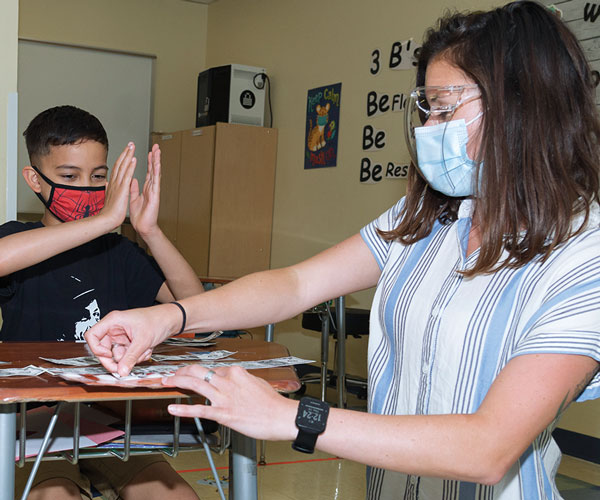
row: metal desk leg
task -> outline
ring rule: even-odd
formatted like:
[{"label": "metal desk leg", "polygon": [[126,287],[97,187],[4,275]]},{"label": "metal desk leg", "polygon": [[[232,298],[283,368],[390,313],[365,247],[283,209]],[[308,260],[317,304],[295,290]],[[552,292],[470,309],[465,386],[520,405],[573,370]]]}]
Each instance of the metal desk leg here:
[{"label": "metal desk leg", "polygon": [[14,500],[15,455],[16,439],[16,414],[17,404],[0,404],[0,497],[4,500]]},{"label": "metal desk leg", "polygon": [[274,326],[276,326],[272,323],[265,326],[265,341],[268,342],[273,342],[274,338]]},{"label": "metal desk leg", "polygon": [[230,460],[229,489],[229,500],[258,500],[257,474],[256,451],[256,441],[244,435],[232,430],[231,433],[231,448],[229,456]]},{"label": "metal desk leg", "polygon": [[[273,342],[274,338],[274,326],[276,326],[272,323],[265,326],[265,342]],[[260,456],[259,465],[266,465],[266,443],[264,440],[260,440]]]},{"label": "metal desk leg", "polygon": [[337,332],[338,360],[338,379],[337,383],[338,393],[338,408],[346,408],[346,373],[345,369],[346,359],[346,336],[345,313],[345,297],[342,296],[336,299]]}]

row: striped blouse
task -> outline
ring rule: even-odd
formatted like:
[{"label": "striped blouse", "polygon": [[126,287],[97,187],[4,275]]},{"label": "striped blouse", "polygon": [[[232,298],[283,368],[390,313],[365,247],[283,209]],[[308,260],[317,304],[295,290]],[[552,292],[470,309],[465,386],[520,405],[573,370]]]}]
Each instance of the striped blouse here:
[{"label": "striped blouse", "polygon": [[[471,201],[461,203],[457,221],[447,225],[437,223],[428,237],[410,246],[383,240],[375,229],[389,230],[397,226],[402,201],[360,231],[382,271],[372,305],[368,354],[369,388],[369,411],[378,414],[463,414],[476,412],[499,371],[515,356],[536,353],[563,353],[589,356],[600,362],[600,208],[594,205],[585,231],[556,249],[545,263],[532,262],[518,269],[505,269],[495,273],[469,279],[456,272],[472,266],[479,252],[465,256],[471,222]],[[551,435],[552,428],[546,428],[498,484],[493,486],[403,474],[376,468],[368,468],[367,499],[440,500],[461,499],[528,500],[560,498],[554,479],[561,455]],[[596,376],[577,400],[600,398],[600,374]]]}]

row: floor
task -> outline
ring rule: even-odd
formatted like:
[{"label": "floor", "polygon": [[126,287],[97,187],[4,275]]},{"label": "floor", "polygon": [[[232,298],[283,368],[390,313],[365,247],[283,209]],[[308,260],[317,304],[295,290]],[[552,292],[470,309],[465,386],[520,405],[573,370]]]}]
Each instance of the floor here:
[{"label": "floor", "polygon": [[[266,450],[267,464],[258,468],[258,487],[260,499],[294,500],[299,499],[323,500],[328,499],[365,500],[365,467],[357,463],[339,459],[320,452],[307,456],[291,450],[290,443],[268,443]],[[173,465],[188,482],[193,486],[202,500],[220,499],[207,462],[203,456],[194,453],[184,454],[172,461]],[[214,458],[220,477],[227,477],[227,455]],[[226,484],[222,484],[225,491]]]},{"label": "floor", "polygon": [[[340,459],[318,451],[311,455],[306,455],[293,451],[287,442],[272,442],[266,444],[266,465],[258,467],[259,500],[365,500],[365,466],[348,460]],[[562,461],[557,479],[557,484],[565,500],[600,500],[600,465],[565,456]],[[195,489],[202,500],[220,499],[204,453],[184,453],[170,461],[174,467]],[[215,462],[221,477],[227,479],[227,455],[215,456]],[[364,410],[365,402],[348,395],[348,405],[354,409]],[[308,392],[317,397],[318,387],[310,385]],[[337,397],[331,391],[328,395],[328,401],[334,401]]]}]

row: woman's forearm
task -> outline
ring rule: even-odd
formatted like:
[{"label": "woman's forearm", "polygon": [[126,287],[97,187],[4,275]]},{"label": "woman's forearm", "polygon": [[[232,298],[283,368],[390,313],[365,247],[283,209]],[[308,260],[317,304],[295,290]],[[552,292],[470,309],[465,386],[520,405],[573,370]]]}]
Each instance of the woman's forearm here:
[{"label": "woman's forearm", "polygon": [[372,287],[376,284],[380,274],[380,270],[370,251],[359,234],[350,238],[319,254],[294,266],[251,274],[205,294],[182,301],[188,313],[188,330],[207,331],[255,327],[288,319],[322,302],[345,294]]},{"label": "woman's forearm", "polygon": [[481,417],[475,414],[468,415],[402,416],[384,416],[332,408],[330,412],[327,428],[317,441],[317,448],[328,453],[373,466],[402,472],[408,474],[430,476],[489,484],[498,482],[518,456],[515,451],[501,445],[485,431],[487,424]]},{"label": "woman's forearm", "polygon": [[302,301],[295,273],[291,268],[284,268],[256,273],[243,277],[228,284],[205,293],[179,301],[187,311],[187,331],[204,332],[218,330],[229,330],[255,327],[288,319],[311,306]]}]

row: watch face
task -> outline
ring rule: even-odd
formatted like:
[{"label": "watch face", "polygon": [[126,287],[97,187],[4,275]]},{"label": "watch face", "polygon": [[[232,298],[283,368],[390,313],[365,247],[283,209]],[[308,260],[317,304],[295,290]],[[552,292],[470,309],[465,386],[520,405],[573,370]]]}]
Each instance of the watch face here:
[{"label": "watch face", "polygon": [[296,424],[300,429],[316,433],[320,433],[324,431],[329,410],[328,404],[321,401],[307,398],[302,398],[300,404],[296,420]]}]

